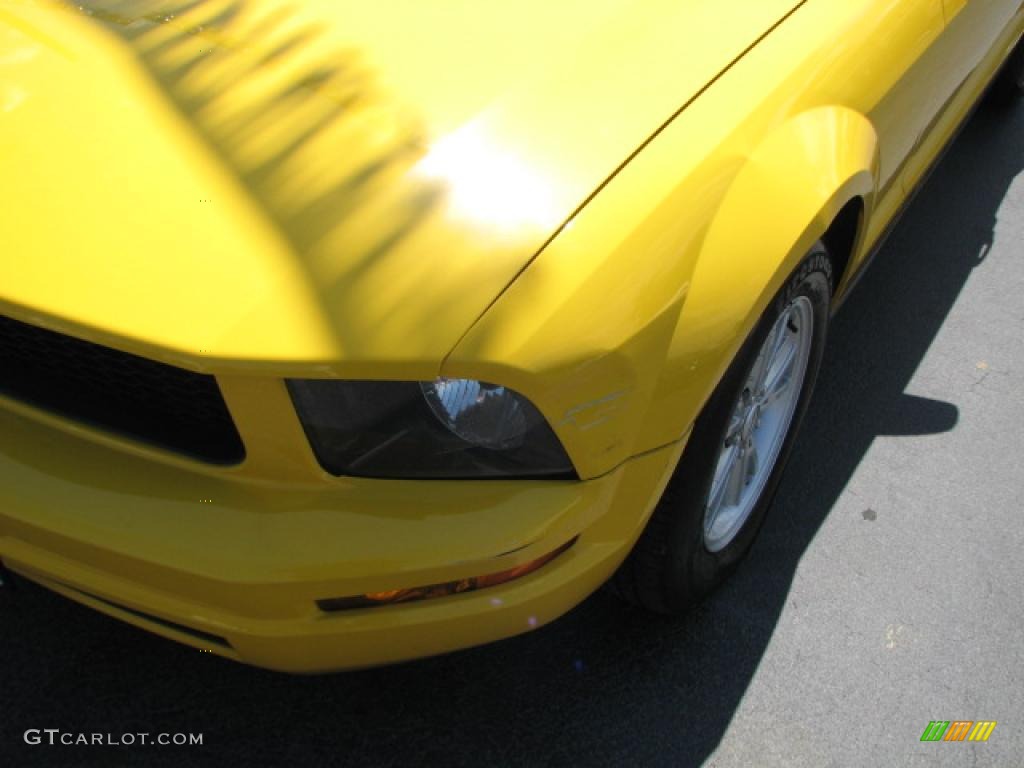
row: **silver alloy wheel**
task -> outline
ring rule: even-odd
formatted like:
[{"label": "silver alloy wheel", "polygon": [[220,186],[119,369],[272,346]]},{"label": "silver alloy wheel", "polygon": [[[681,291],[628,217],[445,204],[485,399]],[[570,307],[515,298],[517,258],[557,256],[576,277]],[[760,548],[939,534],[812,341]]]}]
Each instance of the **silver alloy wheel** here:
[{"label": "silver alloy wheel", "polygon": [[803,385],[812,346],[814,327],[813,305],[807,297],[799,296],[786,306],[768,334],[732,412],[727,433],[719,455],[704,518],[704,544],[709,552],[719,552],[730,544],[748,519],[772,473],[793,418]]}]

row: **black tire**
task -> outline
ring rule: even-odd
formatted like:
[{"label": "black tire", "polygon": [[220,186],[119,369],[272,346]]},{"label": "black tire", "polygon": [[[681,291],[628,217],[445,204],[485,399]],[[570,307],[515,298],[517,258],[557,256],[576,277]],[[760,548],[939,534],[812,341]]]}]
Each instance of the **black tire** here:
[{"label": "black tire", "polygon": [[[816,245],[779,291],[741,349],[695,423],[692,435],[674,474],[636,546],[608,584],[612,591],[630,602],[659,613],[678,613],[700,600],[727,578],[750,548],[771,503],[813,389],[824,349],[832,288],[832,263],[823,244]],[[794,414],[775,464],[748,519],[724,548],[714,554],[705,547],[704,516],[718,458],[735,404],[742,393],[749,374],[768,335],[782,311],[801,294],[812,301],[814,322],[809,360]]]},{"label": "black tire", "polygon": [[1011,54],[993,83],[990,94],[991,100],[996,106],[1009,107],[1024,96],[1024,39],[1022,39]]}]

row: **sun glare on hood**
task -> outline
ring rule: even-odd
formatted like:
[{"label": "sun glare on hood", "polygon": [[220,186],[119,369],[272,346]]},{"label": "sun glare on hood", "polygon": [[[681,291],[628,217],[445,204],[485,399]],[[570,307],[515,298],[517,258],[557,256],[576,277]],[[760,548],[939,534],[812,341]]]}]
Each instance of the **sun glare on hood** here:
[{"label": "sun glare on hood", "polygon": [[438,140],[416,167],[416,172],[447,186],[451,208],[458,216],[468,218],[479,224],[500,229],[511,229],[526,225],[550,229],[560,222],[549,183],[527,160],[508,151],[488,137],[476,124],[470,124]]}]

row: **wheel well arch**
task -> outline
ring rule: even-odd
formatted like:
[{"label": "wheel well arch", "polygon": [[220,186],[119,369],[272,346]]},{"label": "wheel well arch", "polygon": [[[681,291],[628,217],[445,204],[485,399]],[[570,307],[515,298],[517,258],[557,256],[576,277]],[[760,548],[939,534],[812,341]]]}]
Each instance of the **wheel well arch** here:
[{"label": "wheel well arch", "polygon": [[844,205],[833,219],[822,237],[832,263],[833,275],[832,293],[834,297],[848,277],[847,272],[850,268],[852,256],[864,223],[865,205],[863,198],[856,195]]}]

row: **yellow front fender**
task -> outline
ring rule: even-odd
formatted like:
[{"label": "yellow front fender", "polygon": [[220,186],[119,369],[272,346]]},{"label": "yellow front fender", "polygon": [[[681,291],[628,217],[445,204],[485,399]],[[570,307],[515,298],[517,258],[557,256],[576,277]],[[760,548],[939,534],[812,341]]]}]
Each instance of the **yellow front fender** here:
[{"label": "yellow front fender", "polygon": [[844,107],[822,107],[797,115],[775,130],[753,153],[726,193],[705,238],[681,324],[696,314],[715,317],[732,328],[749,325],[806,253],[824,234],[846,203],[860,197],[868,214],[873,208],[877,179],[879,155],[878,138],[872,125],[864,116]]},{"label": "yellow front fender", "polygon": [[860,196],[869,207],[874,199],[878,162],[877,138],[870,123],[852,110],[828,107],[805,111],[779,125],[743,157],[736,150],[741,137],[722,143],[720,151],[700,155],[701,125],[681,118],[656,138],[587,205],[491,308],[444,362],[443,374],[499,381],[527,393],[553,424],[584,479],[605,473],[628,457],[679,440],[700,409],[771,295],[846,202]]},{"label": "yellow front fender", "polygon": [[[816,241],[820,240],[846,204],[860,198],[867,220],[876,199],[879,158],[878,136],[866,117],[843,107],[821,107],[799,114],[771,133],[752,154],[726,192],[704,239],[653,403],[652,415],[641,432],[656,444],[672,438],[693,420],[769,302]],[[664,421],[663,413],[681,414],[684,423]],[[836,288],[843,275],[833,275]]]}]

